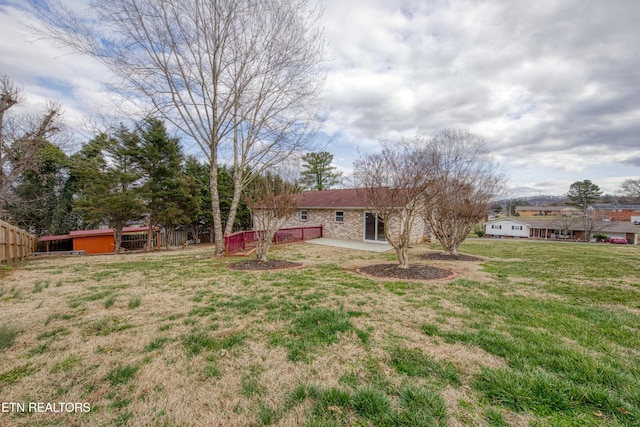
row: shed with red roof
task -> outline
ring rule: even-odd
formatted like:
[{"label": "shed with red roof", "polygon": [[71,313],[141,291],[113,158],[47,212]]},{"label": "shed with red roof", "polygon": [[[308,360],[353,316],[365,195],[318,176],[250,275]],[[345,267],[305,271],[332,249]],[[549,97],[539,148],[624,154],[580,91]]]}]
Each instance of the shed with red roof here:
[{"label": "shed with red roof", "polygon": [[[114,229],[107,229],[83,230],[71,231],[68,235],[48,236],[43,236],[38,241],[44,244],[47,252],[51,251],[62,250],[57,248],[64,247],[64,250],[72,248],[73,251],[83,251],[87,254],[104,254],[113,253],[115,249]],[[125,249],[142,249],[147,241],[148,227],[125,227],[123,230],[122,247]],[[156,227],[153,231],[154,238],[152,246],[160,248],[160,229]]]}]

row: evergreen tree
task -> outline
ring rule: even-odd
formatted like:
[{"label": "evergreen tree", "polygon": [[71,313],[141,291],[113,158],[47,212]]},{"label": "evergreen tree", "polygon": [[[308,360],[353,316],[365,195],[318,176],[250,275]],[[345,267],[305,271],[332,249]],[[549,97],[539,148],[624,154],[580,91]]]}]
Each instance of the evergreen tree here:
[{"label": "evergreen tree", "polygon": [[300,180],[301,184],[305,189],[318,190],[326,190],[339,183],[342,175],[335,166],[330,166],[334,156],[328,152],[324,151],[322,152],[315,152],[307,153],[301,157],[304,162]]},{"label": "evergreen tree", "polygon": [[137,138],[128,139],[130,152],[140,172],[141,184],[139,190],[141,196],[145,204],[146,212],[148,216],[149,230],[147,251],[149,250],[152,239],[152,228],[160,224],[164,225],[170,236],[177,224],[189,222],[189,212],[198,209],[198,202],[190,178],[184,173],[183,166],[185,159],[183,151],[178,139],[169,137],[165,125],[161,120],[151,118],[146,120],[138,130]]},{"label": "evergreen tree", "polygon": [[578,181],[571,184],[569,191],[567,195],[570,201],[568,204],[576,206],[585,212],[600,196],[602,192],[598,186],[594,184],[589,180],[582,181]]},{"label": "evergreen tree", "polygon": [[[199,162],[197,158],[193,156],[188,156],[184,164],[183,171],[193,184],[192,190],[197,197],[198,203],[188,214],[188,222],[190,226],[194,241],[198,242],[200,233],[206,225],[211,231],[213,230],[212,223],[211,196],[209,182],[210,169],[208,165]],[[210,237],[210,243],[213,243],[213,236],[211,232]]]},{"label": "evergreen tree", "polygon": [[129,148],[135,144],[136,135],[125,128],[121,127],[110,137],[103,133],[84,145],[81,150],[74,158],[72,172],[80,179],[79,194],[74,208],[81,212],[84,219],[94,224],[106,220],[110,227],[114,229],[115,253],[119,253],[122,240],[122,230],[128,221],[140,219],[145,211],[138,189],[138,185],[141,175]]},{"label": "evergreen tree", "polygon": [[68,232],[69,228],[64,223],[64,216],[60,214],[68,210],[67,200],[63,198],[63,192],[68,175],[69,160],[65,153],[58,147],[45,141],[40,146],[33,156],[28,168],[23,171],[18,178],[15,189],[16,201],[7,205],[7,209],[18,224],[23,228],[32,230],[36,235],[51,234],[63,234]]}]

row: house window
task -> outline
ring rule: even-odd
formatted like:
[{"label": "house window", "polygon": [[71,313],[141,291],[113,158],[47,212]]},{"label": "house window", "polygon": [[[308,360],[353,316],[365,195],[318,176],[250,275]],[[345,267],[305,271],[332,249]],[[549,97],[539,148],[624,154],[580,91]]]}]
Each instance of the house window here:
[{"label": "house window", "polygon": [[522,230],[522,226],[518,226],[512,225],[512,230]]},{"label": "house window", "polygon": [[342,211],[335,211],[335,221],[338,222],[344,222],[344,212]]},{"label": "house window", "polygon": [[492,224],[492,229],[501,229],[502,227],[503,226],[499,225]]},{"label": "house window", "polygon": [[301,210],[300,213],[300,220],[302,221],[306,221],[308,219],[307,216],[307,210]]}]

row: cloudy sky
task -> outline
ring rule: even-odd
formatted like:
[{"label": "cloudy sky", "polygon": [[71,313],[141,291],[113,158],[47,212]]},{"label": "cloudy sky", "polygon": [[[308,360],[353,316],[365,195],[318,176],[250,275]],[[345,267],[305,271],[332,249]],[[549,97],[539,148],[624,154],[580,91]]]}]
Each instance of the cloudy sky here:
[{"label": "cloudy sky", "polygon": [[[321,22],[328,45],[327,77],[324,100],[327,113],[319,138],[335,156],[334,163],[348,173],[358,153],[376,149],[378,138],[396,138],[418,134],[432,135],[444,128],[464,128],[483,137],[510,177],[510,196],[565,193],[572,182],[589,178],[608,193],[615,193],[623,179],[640,177],[640,0],[559,0],[555,1],[505,0],[484,1],[475,0],[321,0],[325,11]],[[112,100],[102,89],[102,83],[109,81],[109,74],[92,60],[60,50],[47,40],[40,40],[28,29],[33,20],[21,5],[27,0],[0,0],[0,75],[7,75],[22,87],[32,106],[51,98],[64,104],[66,123],[79,129],[113,111]],[[69,4],[84,5],[82,0],[68,0]]]}]

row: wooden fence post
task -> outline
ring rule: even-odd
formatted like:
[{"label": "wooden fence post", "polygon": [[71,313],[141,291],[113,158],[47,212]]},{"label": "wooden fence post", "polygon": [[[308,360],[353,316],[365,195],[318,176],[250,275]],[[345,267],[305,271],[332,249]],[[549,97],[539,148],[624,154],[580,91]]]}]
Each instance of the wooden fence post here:
[{"label": "wooden fence post", "polygon": [[0,220],[0,263],[16,261],[24,258],[32,252],[37,251],[37,238],[26,231],[13,226]]}]

